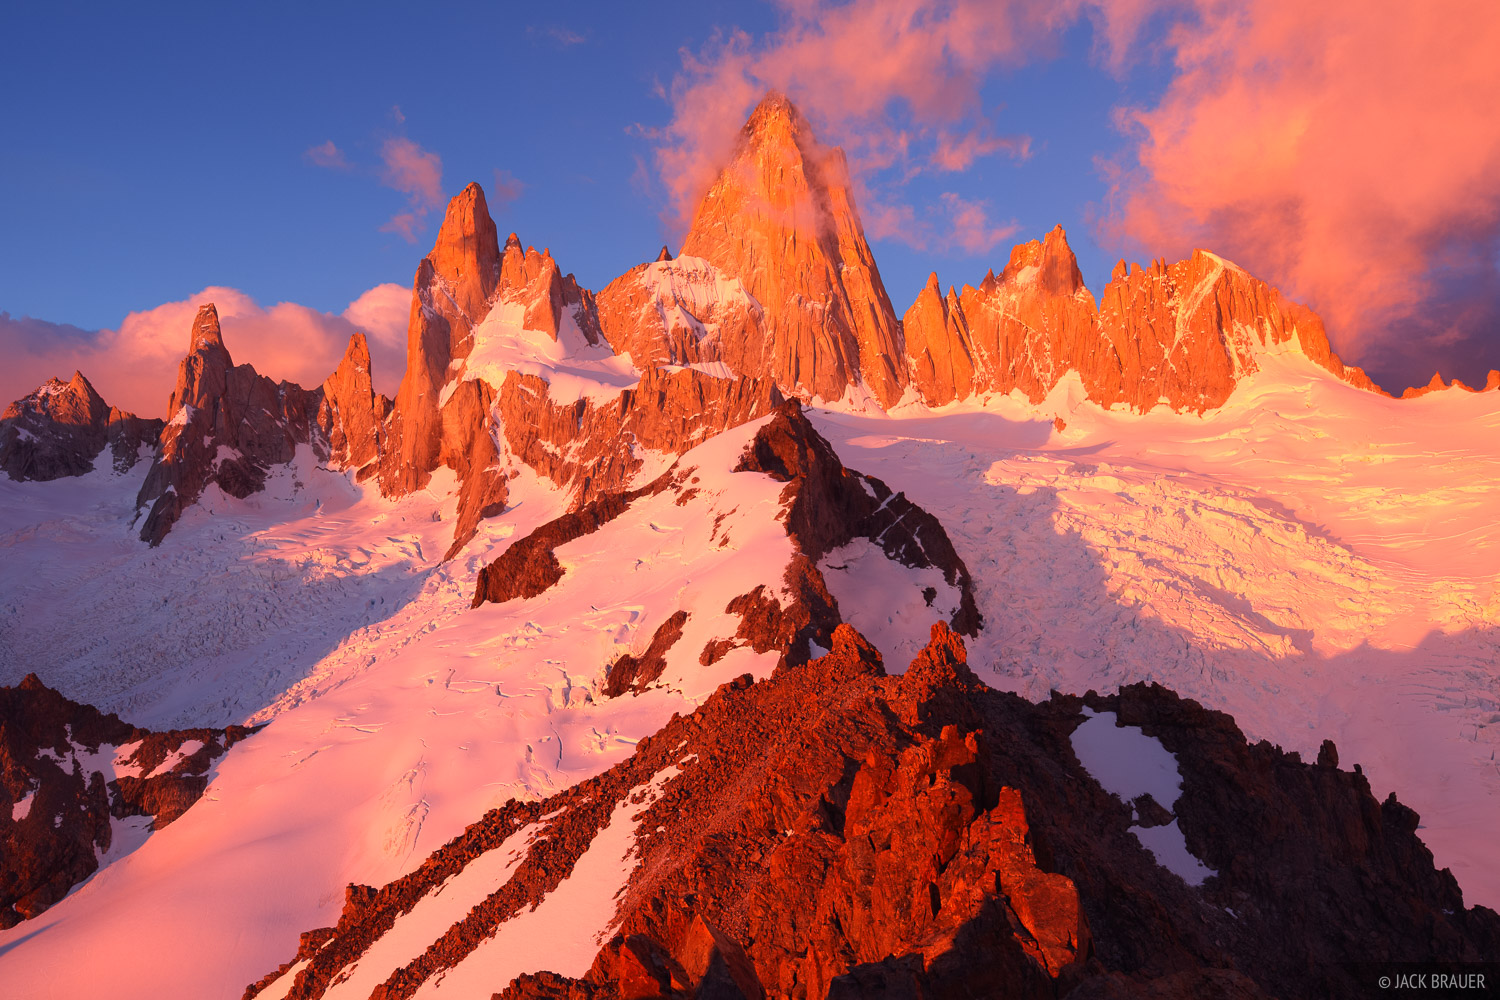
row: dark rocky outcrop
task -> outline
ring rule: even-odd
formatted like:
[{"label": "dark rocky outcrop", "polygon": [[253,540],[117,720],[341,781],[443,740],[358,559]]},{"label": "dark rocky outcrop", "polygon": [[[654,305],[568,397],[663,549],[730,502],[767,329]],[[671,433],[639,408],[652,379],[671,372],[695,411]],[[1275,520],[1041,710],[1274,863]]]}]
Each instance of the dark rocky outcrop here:
[{"label": "dark rocky outcrop", "polygon": [[108,405],[81,372],[75,372],[70,382],[52,378],[30,394],[11,403],[0,417],[0,467],[11,479],[43,481],[86,474],[93,469],[99,456],[108,447],[115,472],[123,472],[134,466],[144,445],[154,444],[164,425],[162,420],[141,418]]},{"label": "dark rocky outcrop", "polygon": [[186,507],[194,503],[211,482],[231,496],[244,498],[262,489],[269,466],[292,460],[297,443],[308,441],[319,403],[313,394],[289,382],[275,383],[247,365],[235,366],[223,341],[216,308],[209,303],[201,307],[194,322],[188,355],[180,363],[178,379],[169,402],[170,418],[162,434],[156,457],[137,498],[138,509],[150,506],[139,536],[154,546],[159,544]]},{"label": "dark rocky outcrop", "polygon": [[[566,876],[618,803],[637,801],[634,866],[593,966],[578,980],[541,970],[494,986],[498,998],[737,997],[1345,997],[1368,995],[1355,964],[1363,960],[1478,961],[1500,948],[1500,917],[1481,906],[1466,910],[1450,875],[1434,870],[1409,809],[1375,802],[1362,775],[1302,762],[1265,744],[1249,745],[1230,720],[1155,686],[1136,685],[1111,698],[1055,696],[1041,705],[986,688],[967,667],[962,639],[939,623],[929,646],[900,678],[886,676],[878,653],[847,625],[836,630],[830,654],[752,685],[748,676],[723,686],[693,714],[675,719],[612,770],[541,803],[512,802],[486,815],[411,874],[383,888],[351,887],[338,927],[320,932],[287,996],[316,998],[427,893],[523,825],[548,816],[509,880],[382,986],[384,999],[405,998],[466,956],[509,917],[541,899]],[[1177,754],[1184,790],[1174,806],[1189,848],[1218,872],[1197,888],[1160,866],[1130,831],[1133,808],[1101,788],[1078,761],[1069,742],[1085,701],[1149,732]],[[638,798],[655,778],[659,796]]]},{"label": "dark rocky outcrop", "polygon": [[758,651],[783,650],[788,663],[801,663],[807,658],[809,641],[828,649],[832,629],[842,619],[816,564],[824,555],[858,538],[870,538],[893,560],[912,568],[936,567],[960,593],[960,608],[948,624],[965,635],[976,636],[982,624],[969,573],[937,518],[879,480],[845,468],[828,442],[817,433],[795,399],[780,405],[773,419],[757,432],[735,470],[760,472],[788,484],[783,491],[784,519],[796,553],[783,581],[795,598],[786,609],[762,588],[735,600],[726,611],[743,616],[739,634]]},{"label": "dark rocky outcrop", "polygon": [[205,792],[214,760],[255,730],[239,727],[151,732],[62,697],[30,673],[17,687],[0,687],[0,930],[41,913],[99,868],[99,853],[110,849],[113,819],[149,816],[154,830],[174,821]]},{"label": "dark rocky outcrop", "polygon": [[671,470],[639,490],[604,494],[586,503],[577,510],[550,521],[508,546],[501,556],[480,570],[471,607],[476,608],[487,602],[497,603],[538,596],[562,579],[564,572],[554,553],[556,547],[593,532],[623,514],[636,499],[657,494],[677,483],[676,470]]},{"label": "dark rocky outcrop", "polygon": [[657,628],[646,650],[640,655],[624,654],[611,665],[606,672],[604,694],[610,697],[617,697],[631,691],[638,692],[660,676],[666,664],[665,655],[681,637],[684,626],[689,616],[687,612],[678,610]]},{"label": "dark rocky outcrop", "polygon": [[[772,595],[763,584],[731,600],[724,612],[740,618],[734,640],[713,640],[701,653],[700,662],[708,666],[742,643],[759,652],[780,651],[784,662],[803,663],[811,654],[811,643],[827,648],[835,628],[842,621],[837,604],[816,564],[825,554],[863,536],[878,544],[890,558],[912,568],[937,567],[960,593],[960,608],[949,623],[963,634],[976,635],[981,624],[969,574],[938,519],[876,479],[845,468],[831,447],[812,426],[796,399],[779,403],[771,420],[758,430],[734,470],[738,473],[759,473],[786,484],[781,494],[782,516],[795,552],[782,577],[789,600]],[[510,545],[500,557],[482,568],[471,606],[537,596],[561,579],[564,572],[552,549],[598,528],[624,513],[632,501],[673,487],[689,499],[693,491],[683,485],[689,472],[674,468],[639,490],[601,494]],[[592,474],[604,478],[611,474],[596,464]]]},{"label": "dark rocky outcrop", "polygon": [[368,467],[381,448],[380,425],[391,404],[371,390],[368,348],[363,334],[354,333],[337,371],[320,387],[310,391],[288,381],[275,382],[247,364],[235,366],[224,342],[217,311],[211,302],[200,307],[168,406],[172,415],[159,436],[155,458],[137,497],[137,509],[149,508],[140,530],[141,539],[158,546],[186,508],[198,500],[205,488],[214,483],[228,495],[244,499],[263,488],[270,466],[291,462],[299,445],[310,445],[317,458],[341,466]]}]

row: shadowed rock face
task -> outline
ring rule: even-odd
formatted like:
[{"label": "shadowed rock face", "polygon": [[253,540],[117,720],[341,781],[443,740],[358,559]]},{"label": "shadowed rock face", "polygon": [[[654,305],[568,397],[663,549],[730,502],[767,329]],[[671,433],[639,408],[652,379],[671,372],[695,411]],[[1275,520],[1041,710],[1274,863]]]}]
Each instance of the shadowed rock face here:
[{"label": "shadowed rock face", "polygon": [[64,698],[30,674],[16,688],[0,687],[0,930],[41,913],[99,868],[99,854],[111,848],[114,832],[111,820],[149,816],[151,829],[162,829],[188,809],[204,793],[213,761],[255,730],[239,727],[152,732],[121,722],[118,718]]},{"label": "shadowed rock face", "polygon": [[[309,960],[285,995],[317,998],[426,895],[527,823],[542,823],[506,882],[382,985],[386,1000],[410,997],[566,879],[613,809],[651,785],[661,791],[637,800],[633,860],[608,937],[581,979],[540,971],[494,986],[496,998],[732,997],[1316,997],[1364,995],[1349,963],[1371,959],[1474,961],[1500,947],[1500,917],[1483,908],[1466,909],[1449,874],[1434,871],[1409,809],[1375,802],[1363,777],[1247,742],[1230,720],[1156,686],[1136,685],[1109,699],[1056,696],[1041,705],[988,689],[969,671],[961,638],[939,622],[930,643],[901,677],[886,677],[878,652],[846,625],[835,630],[830,654],[753,684],[744,676],[640,744],[630,760],[543,803],[511,802],[489,813],[410,874],[380,889],[351,886],[337,926],[305,934],[296,960]],[[1132,832],[1133,808],[1101,788],[1074,756],[1071,740],[1084,700],[1155,736],[1176,754],[1184,785],[1174,812],[1189,849],[1218,872],[1196,889],[1159,865]],[[246,991],[251,998],[290,968],[290,963]]]},{"label": "shadowed rock face", "polygon": [[337,466],[368,467],[381,448],[381,423],[391,404],[372,390],[368,347],[363,334],[353,334],[339,367],[321,387],[310,391],[286,380],[278,383],[257,373],[252,365],[234,365],[224,342],[215,305],[200,306],[168,406],[172,415],[160,433],[155,458],[138,495],[137,508],[150,507],[139,533],[142,540],[158,546],[185,509],[212,483],[235,498],[245,498],[262,489],[270,466],[291,462],[298,445],[310,445],[317,458]]},{"label": "shadowed rock face", "polygon": [[163,427],[163,420],[141,418],[107,405],[80,371],[68,383],[53,378],[30,394],[10,404],[0,418],[0,467],[12,480],[47,480],[82,475],[92,470],[105,447],[109,447],[116,473],[133,468],[142,446],[154,442]]}]

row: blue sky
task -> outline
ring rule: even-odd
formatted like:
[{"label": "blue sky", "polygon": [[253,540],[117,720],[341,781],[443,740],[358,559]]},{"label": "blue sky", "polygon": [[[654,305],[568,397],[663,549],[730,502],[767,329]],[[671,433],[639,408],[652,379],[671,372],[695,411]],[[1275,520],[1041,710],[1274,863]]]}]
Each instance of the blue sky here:
[{"label": "blue sky", "polygon": [[[535,6],[453,3],[429,10],[394,4],[187,6],[140,11],[115,5],[9,5],[0,18],[0,128],[0,310],[92,331],[212,285],[235,287],[263,305],[290,301],[335,315],[372,286],[391,281],[407,287],[441,220],[441,208],[427,213],[412,242],[382,227],[413,202],[385,181],[381,152],[391,140],[405,140],[439,158],[445,197],[475,179],[486,188],[499,229],[551,250],[564,268],[595,289],[680,236],[657,162],[686,56],[710,60],[730,27],[744,29],[751,49],[771,48],[788,12],[757,3],[667,2],[650,5],[562,3],[543,16]],[[995,152],[958,171],[864,171],[872,197],[906,206],[927,230],[924,240],[882,235],[871,240],[898,315],[906,309],[932,269],[947,284],[973,283],[1004,264],[1012,244],[1041,236],[1057,222],[1066,227],[1090,288],[1099,293],[1116,258],[1166,254],[1179,248],[1132,237],[1103,237],[1096,223],[1108,206],[1107,164],[1135,168],[1132,138],[1115,125],[1117,108],[1155,106],[1176,72],[1158,24],[1145,24],[1129,57],[1106,66],[1092,19],[1080,14],[959,76],[971,102],[958,124],[1028,141],[1029,153]],[[981,205],[994,229],[1015,231],[984,250],[944,239],[944,198]],[[806,108],[830,141],[846,141],[849,121],[829,120],[827,94]],[[885,108],[898,127],[919,127],[921,117],[896,93]],[[331,141],[345,165],[319,167],[308,151]],[[1296,291],[1296,274],[1260,276]]]}]

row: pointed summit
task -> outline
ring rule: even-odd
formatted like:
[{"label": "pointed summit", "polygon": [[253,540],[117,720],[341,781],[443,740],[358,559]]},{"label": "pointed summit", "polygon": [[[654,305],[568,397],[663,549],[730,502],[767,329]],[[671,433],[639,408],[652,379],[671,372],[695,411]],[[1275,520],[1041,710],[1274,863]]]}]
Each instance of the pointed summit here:
[{"label": "pointed summit", "polygon": [[1045,290],[1052,294],[1071,295],[1084,286],[1081,273],[1062,226],[1058,224],[1042,241],[1035,240],[1016,246],[1000,278],[1002,282],[1024,281],[1040,283]]},{"label": "pointed summit", "polygon": [[381,425],[390,408],[390,400],[374,393],[372,386],[371,364],[367,341],[364,333],[356,332],[351,336],[344,355],[336,369],[322,384],[322,396],[317,419],[318,426],[328,440],[331,462],[345,467],[362,468],[379,456]]},{"label": "pointed summit", "polygon": [[[403,495],[424,486],[440,463],[441,425],[438,402],[453,359],[468,356],[472,330],[485,317],[500,281],[501,249],[483,192],[478,183],[471,183],[452,199],[432,251],[420,263],[414,281],[408,335],[406,370],[397,393],[386,442],[382,450],[381,485],[386,495]],[[513,233],[506,245],[507,252],[519,242]]]},{"label": "pointed summit", "polygon": [[192,327],[189,353],[183,358],[170,404],[171,417],[158,437],[155,457],[137,496],[137,509],[150,507],[139,536],[153,546],[159,545],[185,508],[195,502],[209,484],[216,484],[228,495],[245,498],[263,487],[268,467],[292,460],[298,444],[312,441],[311,426],[319,404],[319,395],[287,381],[278,383],[256,372],[250,364],[234,366],[222,337],[216,308],[210,303],[200,307]]},{"label": "pointed summit", "polygon": [[10,404],[0,416],[0,469],[13,480],[49,480],[91,472],[105,445],[113,446],[116,471],[123,471],[134,464],[141,441],[150,439],[160,432],[161,421],[147,421],[110,407],[81,372],[76,371],[67,383],[53,377],[26,396]]},{"label": "pointed summit", "polygon": [[903,319],[903,326],[910,378],[924,399],[932,405],[939,406],[967,397],[973,390],[974,369],[973,348],[967,323],[960,304],[952,292],[945,298],[937,275],[934,271]]},{"label": "pointed summit", "polygon": [[476,323],[483,317],[478,314],[493,293],[498,276],[499,251],[496,228],[489,214],[483,190],[477,183],[471,183],[451,200],[432,251],[428,256],[435,272],[451,286],[456,304]]},{"label": "pointed summit", "polygon": [[655,260],[657,262],[669,261],[673,259],[673,255],[670,252],[668,246],[664,244]]},{"label": "pointed summit", "polygon": [[701,200],[680,256],[700,258],[741,283],[762,309],[762,323],[721,346],[723,360],[738,373],[770,376],[786,390],[835,401],[859,381],[884,405],[894,404],[904,388],[905,374],[892,361],[901,356],[900,329],[862,229],[842,150],[820,145],[803,115],[783,94],[771,92],[760,102],[742,129],[735,153]]},{"label": "pointed summit", "polygon": [[200,306],[192,325],[188,352],[180,362],[177,381],[169,401],[168,416],[175,416],[184,405],[199,408],[223,395],[233,361],[223,341],[218,313],[214,303],[207,303]]},{"label": "pointed summit", "polygon": [[191,331],[189,349],[190,354],[205,350],[225,350],[217,311],[215,303],[208,303],[200,306]]}]

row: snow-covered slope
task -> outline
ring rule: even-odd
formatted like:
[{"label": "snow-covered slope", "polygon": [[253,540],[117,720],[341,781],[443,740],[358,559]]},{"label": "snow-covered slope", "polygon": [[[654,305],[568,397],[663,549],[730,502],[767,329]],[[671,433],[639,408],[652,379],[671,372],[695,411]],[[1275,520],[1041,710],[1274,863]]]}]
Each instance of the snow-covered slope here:
[{"label": "snow-covered slope", "polygon": [[[10,549],[32,561],[6,560],[7,594],[29,595],[22,573],[66,566],[49,618],[25,595],[12,612],[5,669],[34,669],[68,692],[141,717],[270,719],[272,723],[226,758],[202,802],[39,917],[0,936],[0,980],[12,998],[88,995],[102,966],[111,969],[114,996],[232,997],[294,950],[299,930],[334,922],[348,883],[381,884],[409,870],[483,812],[512,798],[542,797],[623,760],[640,740],[738,674],[768,674],[777,657],[738,647],[707,668],[697,658],[708,640],[732,637],[740,619],[723,611],[730,599],[763,584],[777,594],[793,547],[778,516],[782,484],[760,473],[729,473],[763,420],[721,435],[683,456],[681,485],[640,501],[601,529],[557,548],[564,579],[540,597],[469,610],[475,574],[510,539],[561,513],[561,495],[533,476],[516,480],[507,516],[489,521],[458,561],[434,565],[456,498],[438,485],[394,504],[331,473],[293,466],[287,486],[244,501],[218,498],[183,519],[159,550],[130,541],[129,482],[85,477],[38,517],[35,484],[7,489]],[[680,609],[690,616],[657,684],[642,694],[603,699],[604,669],[622,653],[641,653],[659,625]],[[93,680],[73,663],[92,649],[84,635],[111,636],[142,618],[161,628],[166,646],[155,658],[128,644],[116,661],[136,679],[131,687]],[[40,637],[86,606],[94,609],[72,646],[47,654]],[[175,616],[148,613],[138,601],[162,601],[180,606]],[[229,645],[221,660],[194,659],[193,650]],[[100,600],[116,592],[140,593],[127,601]],[[338,581],[315,599],[322,577]],[[89,965],[69,959],[86,949]]]},{"label": "snow-covered slope", "polygon": [[[792,547],[778,516],[781,484],[757,473],[728,473],[762,420],[717,436],[682,457],[685,480],[555,550],[565,576],[541,596],[468,610],[477,571],[511,542],[564,512],[565,494],[527,469],[511,482],[507,506],[453,562],[438,564],[458,502],[451,473],[396,501],[300,455],[248,501],[209,491],[156,550],[142,547],[131,528],[140,469],[45,483],[0,482],[1,684],[34,670],[65,693],[147,726],[272,722],[225,757],[205,799],[39,917],[0,935],[0,978],[14,997],[70,997],[86,991],[97,967],[70,960],[84,951],[113,968],[121,996],[231,997],[293,953],[298,931],[335,922],[348,883],[380,885],[406,872],[491,806],[553,794],[628,757],[637,741],[738,673],[766,674],[776,657],[739,648],[705,668],[698,651],[736,631],[726,603],[760,584],[777,593]],[[1403,402],[1352,389],[1295,353],[1268,356],[1225,407],[1202,416],[1100,410],[1068,379],[1038,406],[1010,397],[881,415],[818,410],[812,418],[847,463],[879,477],[940,518],[972,574],[985,626],[970,646],[986,681],[1035,697],[1153,679],[1233,715],[1249,734],[1309,754],[1330,737],[1382,794],[1393,791],[1423,814],[1422,837],[1458,877],[1469,903],[1500,901],[1491,831],[1500,821],[1497,551],[1500,395],[1446,391]],[[952,614],[956,594],[938,573],[909,570],[859,538],[818,560],[845,618],[877,640],[897,668],[930,620]],[[637,697],[603,698],[604,669],[622,653],[642,654],[659,626],[679,610],[689,615],[658,684]],[[594,887],[620,884],[633,861],[609,858]]]},{"label": "snow-covered slope", "polygon": [[1338,743],[1345,766],[1360,763],[1380,796],[1392,791],[1422,815],[1421,837],[1458,878],[1470,903],[1500,904],[1500,855],[1491,832],[1500,826],[1500,577],[1500,394],[1449,390],[1413,400],[1394,400],[1350,387],[1295,352],[1268,353],[1226,406],[1200,417],[1159,411],[1143,415],[1088,404],[1071,376],[1038,406],[1011,396],[872,416],[822,411],[812,418],[847,463],[879,477],[942,519],[974,577],[986,629],[971,646],[973,663],[1001,665],[984,680],[1033,698],[1152,679],[1234,716],[1248,734],[1309,755],[1328,737]]}]

